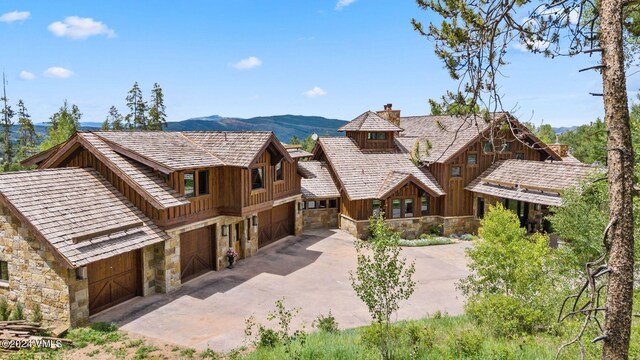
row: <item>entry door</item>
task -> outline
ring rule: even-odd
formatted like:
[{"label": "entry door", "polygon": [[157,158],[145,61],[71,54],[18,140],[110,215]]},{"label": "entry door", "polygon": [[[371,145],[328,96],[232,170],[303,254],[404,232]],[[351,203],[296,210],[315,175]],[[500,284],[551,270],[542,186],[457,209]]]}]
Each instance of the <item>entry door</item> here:
[{"label": "entry door", "polygon": [[214,227],[208,226],[181,234],[180,252],[181,266],[181,278],[183,282],[187,281],[213,269],[215,248],[213,239]]}]

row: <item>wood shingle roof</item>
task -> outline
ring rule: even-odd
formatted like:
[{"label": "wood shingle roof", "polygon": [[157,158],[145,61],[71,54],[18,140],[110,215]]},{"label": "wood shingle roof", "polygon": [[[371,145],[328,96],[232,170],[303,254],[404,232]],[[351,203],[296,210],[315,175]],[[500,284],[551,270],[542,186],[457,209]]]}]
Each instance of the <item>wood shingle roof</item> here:
[{"label": "wood shingle roof", "polygon": [[330,174],[328,166],[325,162],[315,161],[303,161],[298,163],[299,171],[305,175],[301,180],[301,190],[303,198],[335,198],[340,197],[339,191]]},{"label": "wood shingle roof", "polygon": [[427,168],[419,168],[410,161],[408,152],[401,147],[387,150],[372,150],[360,149],[352,139],[343,137],[321,137],[318,141],[318,145],[325,154],[349,199],[353,200],[366,199],[378,199],[381,193],[385,193],[384,189],[390,189],[406,179],[408,173],[417,179],[417,185],[424,186],[424,190],[435,196],[440,196],[446,194]]},{"label": "wood shingle roof", "polygon": [[367,111],[345,125],[339,128],[338,131],[369,131],[376,132],[403,131],[403,129],[386,120],[374,112],[370,111]]},{"label": "wood shingle roof", "polygon": [[519,160],[505,160],[496,162],[470,183],[465,189],[474,192],[488,195],[546,205],[560,206],[562,202],[559,193],[563,190],[578,185],[580,180],[597,171],[597,168],[587,165],[564,162],[550,162]]},{"label": "wood shingle roof", "polygon": [[58,168],[52,169],[6,173],[0,174],[0,197],[19,219],[29,225],[37,237],[64,259],[63,264],[69,267],[77,267],[169,239],[168,235],[158,227],[93,169],[75,168]]}]

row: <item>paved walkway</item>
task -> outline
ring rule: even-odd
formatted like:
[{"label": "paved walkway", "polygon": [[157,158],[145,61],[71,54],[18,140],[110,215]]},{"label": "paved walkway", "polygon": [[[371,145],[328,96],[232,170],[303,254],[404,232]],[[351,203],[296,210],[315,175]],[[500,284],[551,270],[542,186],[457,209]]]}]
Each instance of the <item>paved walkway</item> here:
[{"label": "paved walkway", "polygon": [[[309,329],[311,322],[320,314],[326,314],[331,310],[342,329],[370,324],[370,318],[366,307],[351,288],[348,272],[356,267],[356,256],[351,235],[339,230],[309,231],[300,237],[290,237],[260,250],[259,255],[238,262],[234,269],[208,273],[183,285],[180,290],[170,294],[159,294],[143,298],[136,298],[97,315],[92,321],[118,322],[122,329],[134,335],[140,335],[183,346],[204,349],[208,346],[215,351],[227,351],[244,344],[244,320],[253,314],[258,322],[266,323],[266,314],[272,310],[277,299],[284,297],[286,307],[301,307],[296,326],[303,320]],[[438,310],[452,314],[461,314],[463,299],[454,287],[455,281],[467,275],[464,256],[465,242],[456,244],[418,248],[405,248],[404,255],[416,261],[416,289],[411,299],[402,305],[397,319],[414,319],[423,317]]]}]

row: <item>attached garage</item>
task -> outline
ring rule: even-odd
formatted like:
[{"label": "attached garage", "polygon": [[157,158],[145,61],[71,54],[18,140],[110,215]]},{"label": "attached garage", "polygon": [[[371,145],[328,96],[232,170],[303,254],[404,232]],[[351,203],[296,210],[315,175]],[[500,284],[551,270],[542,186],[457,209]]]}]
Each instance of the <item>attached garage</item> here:
[{"label": "attached garage", "polygon": [[88,285],[89,297],[89,313],[94,314],[128,300],[133,298],[142,294],[141,289],[140,251],[132,251],[126,253],[92,263],[87,266]]},{"label": "attached garage", "polygon": [[215,228],[212,225],[181,234],[180,248],[181,270],[181,277],[182,283],[214,269],[214,264],[215,244],[214,240]]},{"label": "attached garage", "polygon": [[272,243],[286,236],[294,234],[295,230],[295,202],[289,202],[284,204],[274,207],[272,209],[261,212],[258,215],[259,240],[258,243],[259,248]]}]

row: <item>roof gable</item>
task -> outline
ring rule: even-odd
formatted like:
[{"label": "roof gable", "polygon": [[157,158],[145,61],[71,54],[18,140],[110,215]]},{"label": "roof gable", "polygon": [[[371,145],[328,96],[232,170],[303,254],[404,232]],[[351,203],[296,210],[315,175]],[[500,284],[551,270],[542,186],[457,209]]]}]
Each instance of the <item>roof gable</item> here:
[{"label": "roof gable", "polygon": [[367,111],[345,125],[339,128],[338,131],[361,131],[384,132],[390,132],[403,131],[403,129],[386,120],[374,112],[370,111]]}]

